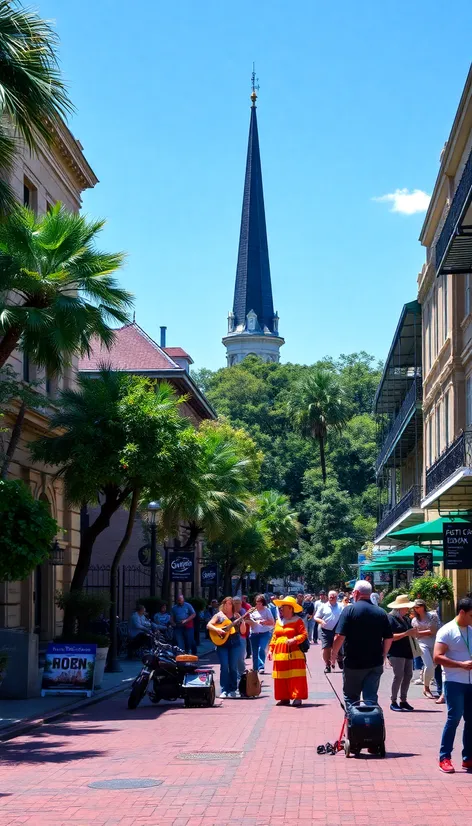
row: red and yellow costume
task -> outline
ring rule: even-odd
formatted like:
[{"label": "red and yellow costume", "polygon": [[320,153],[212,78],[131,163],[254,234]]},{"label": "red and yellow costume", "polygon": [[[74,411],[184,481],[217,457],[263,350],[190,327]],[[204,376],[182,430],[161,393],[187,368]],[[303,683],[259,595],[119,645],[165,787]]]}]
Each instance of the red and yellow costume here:
[{"label": "red and yellow costume", "polygon": [[[269,647],[273,657],[273,666],[274,692],[276,700],[302,700],[308,698],[308,690],[306,674],[306,665],[305,656],[298,646],[307,639],[307,633],[304,622],[295,616],[289,620],[277,620]],[[289,650],[288,640],[293,641],[293,646]]]}]

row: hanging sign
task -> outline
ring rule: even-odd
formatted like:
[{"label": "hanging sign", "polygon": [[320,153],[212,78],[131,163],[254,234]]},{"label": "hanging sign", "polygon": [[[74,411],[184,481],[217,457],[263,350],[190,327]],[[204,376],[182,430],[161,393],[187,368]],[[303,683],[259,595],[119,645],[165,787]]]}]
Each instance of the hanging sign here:
[{"label": "hanging sign", "polygon": [[420,577],[426,574],[433,573],[433,552],[414,552],[414,577]]},{"label": "hanging sign", "polygon": [[472,568],[472,524],[453,522],[448,522],[443,524],[444,569],[460,570]]},{"label": "hanging sign", "polygon": [[218,567],[217,563],[210,563],[201,569],[201,587],[218,586]]},{"label": "hanging sign", "polygon": [[170,582],[193,582],[194,578],[194,552],[178,551],[173,551],[169,553]]},{"label": "hanging sign", "polygon": [[52,694],[70,694],[85,693],[89,698],[92,694],[94,685],[94,674],[97,645],[93,644],[65,643],[49,643],[48,645],[42,682],[41,696]]}]

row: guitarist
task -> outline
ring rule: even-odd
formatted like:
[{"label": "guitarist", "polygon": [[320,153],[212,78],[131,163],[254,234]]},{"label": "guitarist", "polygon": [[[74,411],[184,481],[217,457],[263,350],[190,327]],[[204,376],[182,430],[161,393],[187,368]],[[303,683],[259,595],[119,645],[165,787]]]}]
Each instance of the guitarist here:
[{"label": "guitarist", "polygon": [[[226,637],[224,644],[217,646],[217,654],[220,665],[220,698],[226,698],[235,699],[239,697],[238,684],[238,663],[241,646],[241,633],[246,633],[246,624],[240,613],[236,610],[232,597],[226,597],[220,605],[220,609],[210,620],[207,625],[208,630],[215,632],[223,639]],[[232,633],[226,632],[222,626],[233,622],[237,623],[231,628]]]}]

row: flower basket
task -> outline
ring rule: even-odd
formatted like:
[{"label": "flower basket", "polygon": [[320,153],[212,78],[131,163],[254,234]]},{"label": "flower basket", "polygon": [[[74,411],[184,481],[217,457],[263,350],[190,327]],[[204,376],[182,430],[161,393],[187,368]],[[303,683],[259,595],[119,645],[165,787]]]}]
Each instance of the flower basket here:
[{"label": "flower basket", "polygon": [[451,602],[454,598],[454,593],[452,583],[450,579],[445,577],[429,575],[425,575],[412,581],[410,587],[409,595],[411,599],[423,599],[427,604],[429,608],[435,607],[442,602]]}]

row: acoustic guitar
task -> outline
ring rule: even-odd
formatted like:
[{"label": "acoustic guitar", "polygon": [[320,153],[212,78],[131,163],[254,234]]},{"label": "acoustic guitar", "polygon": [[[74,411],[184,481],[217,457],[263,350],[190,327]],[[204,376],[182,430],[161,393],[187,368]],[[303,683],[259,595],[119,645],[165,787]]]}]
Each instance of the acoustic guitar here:
[{"label": "acoustic guitar", "polygon": [[209,631],[211,641],[217,646],[223,645],[227,640],[229,635],[236,633],[236,625],[250,614],[257,610],[256,607],[253,607],[235,620],[233,622],[227,618],[217,625],[218,629],[224,630],[225,634],[224,636],[220,636],[214,629],[210,628]]}]

